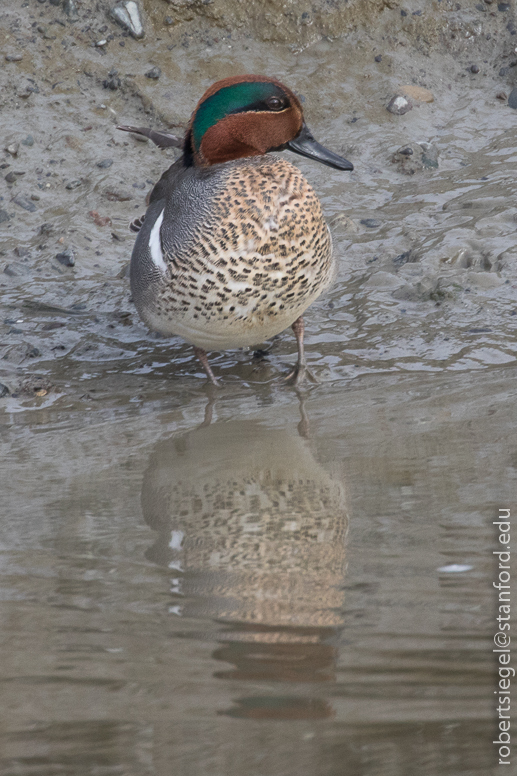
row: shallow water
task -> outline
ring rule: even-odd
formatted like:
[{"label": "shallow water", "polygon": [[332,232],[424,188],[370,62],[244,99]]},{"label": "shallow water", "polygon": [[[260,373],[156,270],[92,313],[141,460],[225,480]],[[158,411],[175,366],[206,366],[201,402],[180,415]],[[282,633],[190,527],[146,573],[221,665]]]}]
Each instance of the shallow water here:
[{"label": "shallow water", "polygon": [[473,375],[361,377],[344,393],[341,387],[315,388],[302,403],[282,388],[223,390],[213,404],[203,396],[162,395],[140,405],[36,410],[12,414],[2,433],[10,464],[1,481],[7,518],[3,523],[2,774],[308,774],[488,774],[495,762],[492,743],[494,667],[491,651],[494,534],[490,523],[498,508],[508,504],[515,481],[514,413],[504,367]]},{"label": "shallow water", "polygon": [[[1,354],[0,414],[2,519],[0,773],[4,776],[102,775],[249,776],[483,776],[496,770],[493,654],[495,514],[511,505],[516,483],[515,400],[517,293],[515,112],[497,98],[499,66],[507,64],[515,39],[496,13],[483,16],[484,32],[499,30],[499,36],[458,35],[442,49],[422,51],[418,15],[402,23],[398,6],[377,27],[301,49],[203,30],[189,41],[175,25],[141,41],[115,38],[104,54],[89,45],[101,25],[53,25],[50,36],[26,46],[22,63],[5,65],[4,137],[22,141],[30,132],[35,142],[4,162],[26,173],[0,195],[10,219],[0,224]],[[298,394],[281,382],[296,353],[293,335],[285,331],[263,355],[243,351],[210,355],[223,388],[212,393],[188,345],[150,334],[135,315],[124,270],[133,244],[126,223],[144,210],[145,192],[173,157],[114,131],[114,124],[184,124],[199,95],[215,78],[246,71],[273,72],[302,94],[310,128],[323,143],[354,161],[355,171],[344,174],[295,158],[321,197],[340,265],[335,285],[306,315],[307,357],[321,383]],[[435,100],[398,117],[384,110],[391,94],[404,82],[432,89]],[[423,143],[429,164],[406,175],[392,156],[410,143],[417,161]],[[41,89],[27,100],[16,97],[17,79],[35,76]],[[28,12],[47,23],[55,7],[18,4],[20,18]],[[119,67],[124,87],[112,93],[101,85],[112,66]],[[19,209],[11,197],[37,191],[36,211]],[[64,247],[73,247],[77,264],[66,269],[54,257]],[[474,54],[483,65],[479,78],[465,73]],[[150,64],[163,67],[159,82],[143,75]],[[14,25],[8,47],[24,37]],[[112,224],[96,224],[92,210]],[[123,201],[105,193],[113,185]],[[95,166],[109,156],[112,167]]]}]

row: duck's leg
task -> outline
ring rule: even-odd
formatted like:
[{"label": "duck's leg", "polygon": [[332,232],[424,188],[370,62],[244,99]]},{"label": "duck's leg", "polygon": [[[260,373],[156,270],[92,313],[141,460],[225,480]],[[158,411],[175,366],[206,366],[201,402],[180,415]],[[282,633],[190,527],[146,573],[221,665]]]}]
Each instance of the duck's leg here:
[{"label": "duck's leg", "polygon": [[296,387],[303,383],[306,377],[313,383],[317,383],[318,381],[307,368],[304,350],[304,322],[301,315],[292,325],[292,329],[296,337],[298,352],[298,359],[294,368],[285,379]]},{"label": "duck's leg", "polygon": [[213,385],[218,386],[219,384],[213,373],[209,364],[207,354],[205,350],[197,346],[193,346],[194,352],[203,367],[203,368],[206,373],[208,378]]},{"label": "duck's leg", "polygon": [[306,439],[310,438],[310,433],[309,419],[305,407],[304,398],[302,392],[296,391],[298,398],[299,404],[299,408],[301,419],[297,427],[298,433],[302,438]]},{"label": "duck's leg", "polygon": [[204,415],[204,419],[198,428],[204,428],[210,426],[212,422],[213,418],[213,409],[215,405],[216,401],[216,392],[213,386],[209,385],[211,386],[207,386],[208,390],[207,391],[209,397],[208,402],[205,408]]}]

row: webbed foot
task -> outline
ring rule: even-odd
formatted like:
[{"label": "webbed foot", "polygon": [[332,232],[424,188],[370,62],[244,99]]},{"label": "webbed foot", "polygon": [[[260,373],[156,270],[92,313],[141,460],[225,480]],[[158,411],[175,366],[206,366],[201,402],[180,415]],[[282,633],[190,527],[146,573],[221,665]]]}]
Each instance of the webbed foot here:
[{"label": "webbed foot", "polygon": [[297,363],[294,368],[283,380],[284,382],[294,386],[295,388],[298,387],[308,380],[310,382],[314,384],[319,384],[320,382],[310,371],[305,363]]},{"label": "webbed foot", "polygon": [[295,388],[301,385],[306,380],[316,384],[319,382],[310,371],[307,367],[305,359],[304,348],[304,322],[301,316],[291,325],[296,337],[298,350],[298,359],[294,369],[283,379],[287,383],[292,384]]}]

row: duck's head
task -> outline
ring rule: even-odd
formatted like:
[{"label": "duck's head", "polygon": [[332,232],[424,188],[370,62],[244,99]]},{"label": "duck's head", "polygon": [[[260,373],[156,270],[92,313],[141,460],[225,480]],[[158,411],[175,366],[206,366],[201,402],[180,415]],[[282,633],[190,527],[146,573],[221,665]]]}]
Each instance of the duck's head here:
[{"label": "duck's head", "polygon": [[185,163],[200,166],[207,166],[245,157],[263,155],[270,151],[288,149],[340,170],[353,170],[353,164],[317,143],[305,124],[301,104],[293,92],[275,79],[256,75],[244,75],[224,79],[213,84],[204,94],[193,113],[187,131],[184,148]]}]

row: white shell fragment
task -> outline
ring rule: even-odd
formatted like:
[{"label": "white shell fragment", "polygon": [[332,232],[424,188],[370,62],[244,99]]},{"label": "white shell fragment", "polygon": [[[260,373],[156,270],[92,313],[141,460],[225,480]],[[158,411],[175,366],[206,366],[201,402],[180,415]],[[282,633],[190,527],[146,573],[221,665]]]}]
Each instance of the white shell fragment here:
[{"label": "white shell fragment", "polygon": [[134,0],[125,0],[113,8],[111,12],[114,19],[123,27],[130,32],[133,37],[139,39],[144,37],[144,30],[138,6]]}]

